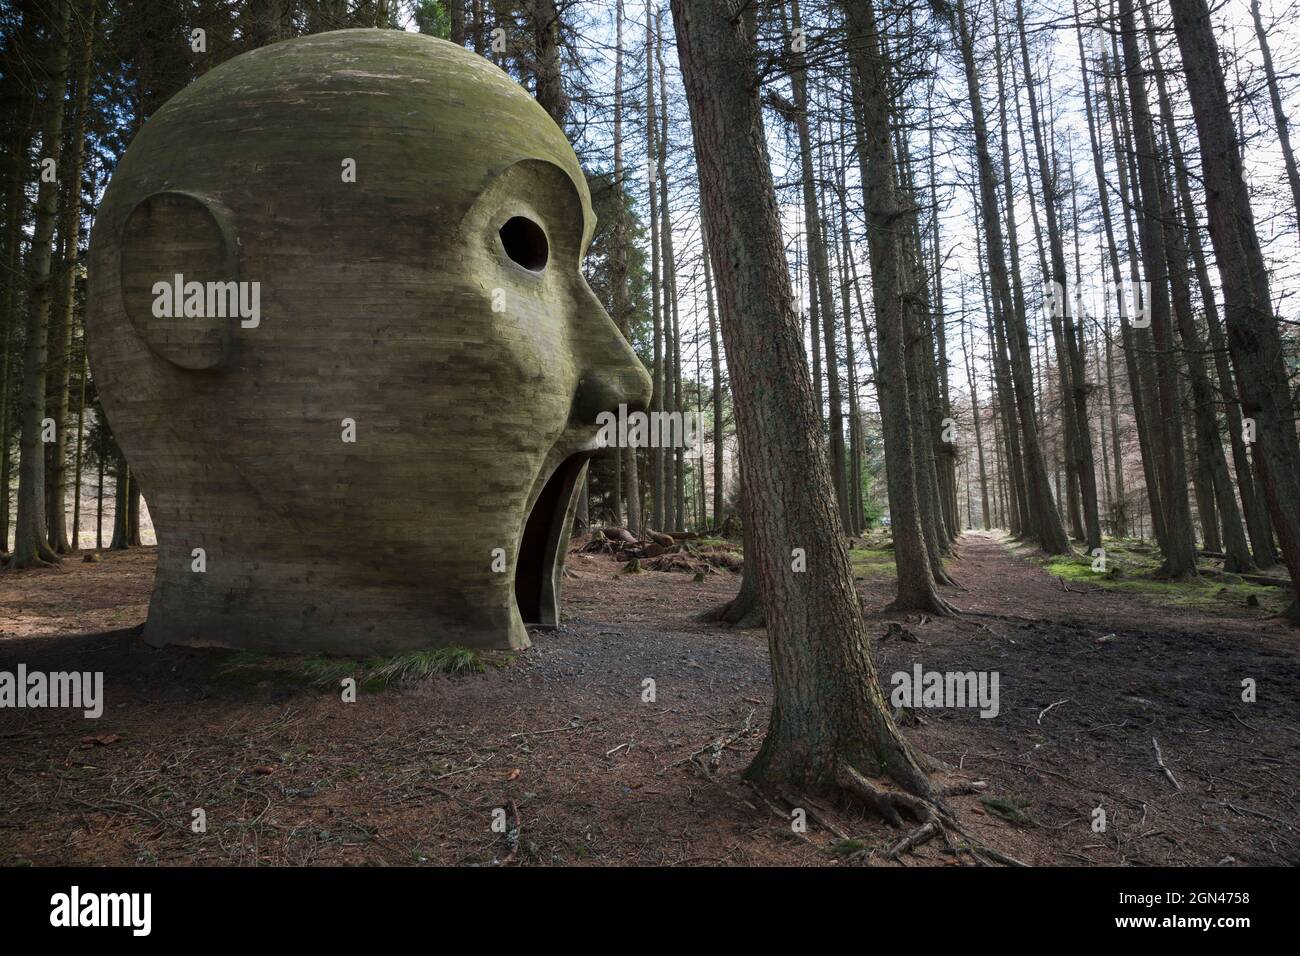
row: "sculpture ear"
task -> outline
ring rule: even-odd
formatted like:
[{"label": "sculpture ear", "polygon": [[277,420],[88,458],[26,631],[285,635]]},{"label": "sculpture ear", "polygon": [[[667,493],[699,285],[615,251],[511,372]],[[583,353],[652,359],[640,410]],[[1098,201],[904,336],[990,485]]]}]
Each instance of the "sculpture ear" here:
[{"label": "sculpture ear", "polygon": [[[122,227],[120,264],[123,305],[136,332],[156,354],[177,366],[188,369],[210,369],[221,365],[229,351],[234,323],[238,322],[238,241],[231,212],[207,197],[179,191],[162,191],[146,197],[133,208]],[[202,304],[193,294],[202,283]]]}]

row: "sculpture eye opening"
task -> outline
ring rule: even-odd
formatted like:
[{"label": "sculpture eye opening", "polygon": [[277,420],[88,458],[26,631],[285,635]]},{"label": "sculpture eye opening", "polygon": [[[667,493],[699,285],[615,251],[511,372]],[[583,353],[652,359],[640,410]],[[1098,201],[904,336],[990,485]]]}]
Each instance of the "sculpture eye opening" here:
[{"label": "sculpture eye opening", "polygon": [[502,245],[509,258],[526,269],[539,273],[545,268],[548,258],[548,244],[545,232],[540,225],[525,217],[515,216],[508,220],[498,231]]}]

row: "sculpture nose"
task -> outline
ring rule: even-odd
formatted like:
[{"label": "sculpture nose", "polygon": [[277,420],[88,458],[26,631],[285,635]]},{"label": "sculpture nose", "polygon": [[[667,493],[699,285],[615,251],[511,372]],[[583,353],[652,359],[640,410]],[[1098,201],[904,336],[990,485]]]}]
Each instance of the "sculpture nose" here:
[{"label": "sculpture nose", "polygon": [[649,407],[652,390],[650,377],[630,345],[589,290],[586,294],[589,302],[586,319],[576,331],[579,341],[577,350],[581,360],[579,379],[574,402],[573,417],[576,424],[595,424],[600,412],[618,412],[620,405],[626,406],[627,412],[644,411]]}]

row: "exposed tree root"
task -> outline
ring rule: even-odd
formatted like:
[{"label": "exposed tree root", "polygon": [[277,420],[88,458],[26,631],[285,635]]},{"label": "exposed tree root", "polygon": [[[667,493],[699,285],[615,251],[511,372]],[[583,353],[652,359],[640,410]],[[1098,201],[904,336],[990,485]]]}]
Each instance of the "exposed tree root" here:
[{"label": "exposed tree root", "polygon": [[926,600],[918,601],[900,597],[885,607],[885,612],[923,612],[931,614],[937,617],[953,617],[960,616],[962,612],[953,605],[949,603],[936,592],[932,591]]},{"label": "exposed tree root", "polygon": [[906,813],[923,824],[951,815],[948,810],[938,801],[899,791],[887,791],[879,788],[848,763],[841,763],[836,772],[836,782],[843,789],[894,826],[903,825],[902,813]]},{"label": "exposed tree root", "polygon": [[[959,858],[964,851],[982,865],[991,865],[990,861],[1005,865],[1025,866],[1021,861],[983,844],[964,830],[944,802],[944,797],[982,792],[987,786],[983,781],[968,781],[945,787],[936,795],[922,795],[901,790],[886,790],[874,783],[849,763],[843,762],[836,768],[835,783],[845,795],[896,827],[903,827],[905,816],[918,824],[884,850],[887,857],[896,860],[937,838],[942,839],[950,851]],[[812,819],[840,840],[850,839],[848,834],[806,797],[780,790],[778,795],[793,807],[802,807]],[[954,834],[962,838],[964,845],[955,844],[952,838]],[[862,851],[866,856],[875,851]]]},{"label": "exposed tree root", "polygon": [[943,586],[957,586],[954,581],[943,568],[934,568],[931,573],[936,583]]},{"label": "exposed tree root", "polygon": [[707,610],[698,615],[697,620],[712,623],[720,623],[742,629],[762,627],[766,625],[764,610],[756,595],[748,594],[743,590],[735,598],[722,605]]}]

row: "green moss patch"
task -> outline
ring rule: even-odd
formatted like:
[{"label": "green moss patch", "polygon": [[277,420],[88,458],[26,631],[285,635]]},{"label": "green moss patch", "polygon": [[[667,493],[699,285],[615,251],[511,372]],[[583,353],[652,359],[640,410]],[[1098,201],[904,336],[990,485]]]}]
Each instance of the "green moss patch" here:
[{"label": "green moss patch", "polygon": [[[1245,581],[1236,575],[1223,573],[1215,561],[1203,560],[1200,565],[1204,573],[1195,578],[1172,580],[1159,577],[1161,557],[1157,548],[1133,538],[1103,538],[1106,562],[1105,572],[1093,570],[1093,558],[1085,555],[1057,556],[1043,560],[1043,567],[1050,574],[1069,582],[1146,595],[1162,603],[1174,606],[1233,608],[1264,614],[1278,613],[1287,602],[1288,590],[1282,588]],[[1258,608],[1247,604],[1252,595],[1258,603]]]}]

